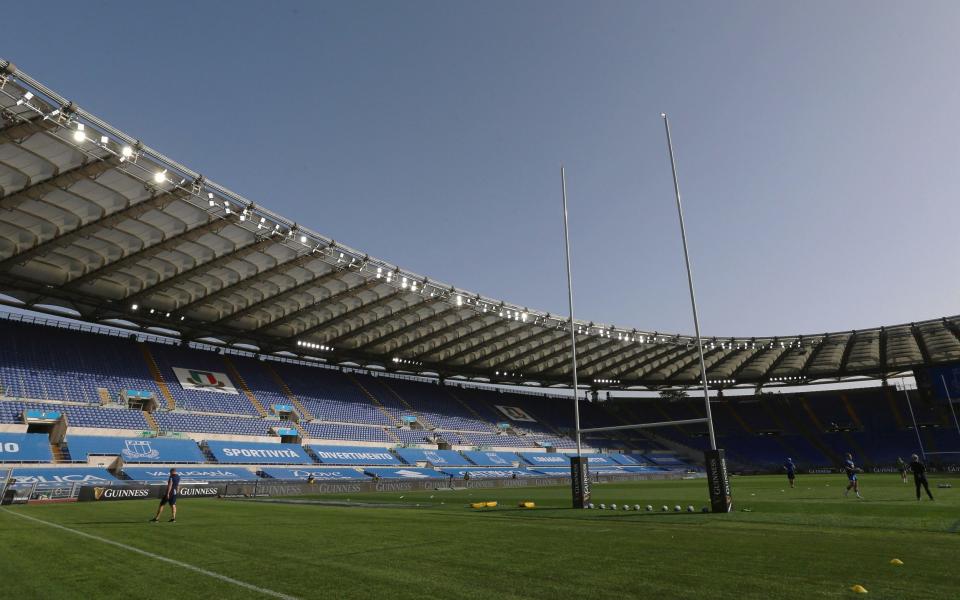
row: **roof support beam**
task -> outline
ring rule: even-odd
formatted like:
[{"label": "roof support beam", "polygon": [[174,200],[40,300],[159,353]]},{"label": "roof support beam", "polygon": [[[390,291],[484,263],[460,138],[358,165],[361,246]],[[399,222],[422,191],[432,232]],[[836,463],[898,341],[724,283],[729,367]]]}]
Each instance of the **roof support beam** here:
[{"label": "roof support beam", "polygon": [[619,339],[608,338],[604,346],[609,346],[614,349],[608,352],[604,352],[582,363],[582,365],[578,359],[578,371],[586,372],[595,365],[601,363],[622,352],[624,348],[622,346],[623,340]]},{"label": "roof support beam", "polygon": [[[651,353],[642,356],[638,355],[634,358],[639,358],[638,362],[632,358],[628,360],[620,361],[610,368],[616,369],[610,376],[601,377],[605,378],[619,380],[626,374],[644,369],[655,362],[676,353],[680,349],[679,345],[669,343],[662,347],[653,346]],[[621,369],[620,362],[626,363]]]},{"label": "roof support beam", "polygon": [[[562,330],[558,330],[554,328],[543,328],[543,329],[529,336],[520,339],[499,350],[493,350],[486,352],[476,359],[463,365],[465,367],[471,367],[486,360],[492,355],[501,356],[517,347],[521,345],[530,344],[550,334],[562,333]],[[530,348],[529,352],[534,352],[542,350],[542,346]],[[498,365],[503,363],[496,363]]]},{"label": "roof support beam", "polygon": [[383,325],[385,321],[398,319],[417,311],[434,303],[441,299],[438,297],[429,297],[424,300],[415,303],[389,313],[381,317],[376,318],[327,342],[328,345],[335,346],[343,343],[343,342],[372,329]]},{"label": "roof support beam", "polygon": [[[393,353],[398,356],[410,349],[416,348],[428,341],[444,336],[451,331],[463,327],[472,321],[481,318],[495,315],[473,311],[465,318],[457,320],[438,329],[413,339],[393,350]],[[458,308],[457,311],[464,310],[470,310],[467,308]]]},{"label": "roof support beam", "polygon": [[0,262],[0,271],[8,270],[14,266],[25,264],[34,258],[57,248],[65,247],[70,245],[79,239],[88,237],[103,229],[111,227],[123,221],[137,218],[153,210],[161,210],[175,199],[169,192],[152,196],[136,202],[131,203],[109,214],[82,225],[71,231],[64,233],[14,255]]},{"label": "roof support beam", "polygon": [[[444,358],[444,362],[453,362],[464,356],[468,355],[478,349],[489,349],[495,344],[505,339],[509,339],[522,333],[523,327],[513,327],[511,322],[506,322],[507,328],[504,332],[489,339],[484,340],[481,336],[471,336],[477,338],[477,343],[471,344],[455,353]],[[435,351],[440,351],[443,349],[438,349]]]},{"label": "roof support beam", "polygon": [[[694,343],[687,356],[678,359],[674,369],[669,372],[665,379],[666,383],[674,383],[675,377],[687,369],[691,365],[695,363],[699,363],[699,350]],[[722,345],[719,349],[715,347],[704,350],[705,366],[706,364],[706,358],[713,355],[719,350],[723,350]]]},{"label": "roof support beam", "polygon": [[94,179],[118,165],[119,160],[111,155],[103,159],[93,158],[75,167],[61,171],[53,176],[37,182],[32,182],[23,188],[0,196],[0,208],[13,209],[30,200],[39,201],[47,194],[56,190],[65,190],[80,181],[87,179]]},{"label": "roof support beam", "polygon": [[407,334],[408,333],[424,326],[424,321],[428,319],[432,319],[436,318],[451,308],[448,303],[442,303],[439,310],[427,317],[421,318],[414,322],[404,326],[397,330],[386,333],[355,348],[356,351],[361,351],[384,343],[388,343],[392,340]]},{"label": "roof support beam", "polygon": [[514,365],[528,357],[552,347],[559,343],[570,339],[568,333],[570,329],[556,329],[552,327],[545,332],[554,334],[554,338],[544,344],[528,348],[522,352],[494,364],[491,368],[498,369],[496,368],[505,369],[510,365]]},{"label": "roof support beam", "polygon": [[[180,312],[185,312],[204,304],[207,304],[221,297],[234,292],[238,288],[242,286],[249,286],[252,282],[275,275],[282,275],[311,261],[320,258],[311,252],[304,254],[298,255],[249,276],[203,296],[178,308]],[[274,297],[292,290],[281,290],[269,297]],[[310,282],[330,271],[319,274],[315,273]],[[299,285],[307,285],[307,281]]]},{"label": "roof support beam", "polygon": [[[431,356],[463,343],[470,343],[471,340],[479,338],[488,331],[496,328],[504,324],[510,325],[511,321],[506,321],[496,316],[494,321],[475,330],[467,332],[466,335],[458,336],[446,342],[423,353],[417,355],[417,358]],[[473,345],[482,345],[484,342],[481,337],[479,343]]]},{"label": "roof support beam", "polygon": [[884,381],[886,385],[886,375],[888,371],[887,349],[888,335],[887,330],[881,326],[879,336],[879,361],[880,373]]},{"label": "roof support beam", "polygon": [[921,353],[925,365],[930,366],[932,363],[929,351],[920,329],[915,324],[911,324],[910,329]]},{"label": "roof support beam", "polygon": [[790,348],[783,347],[785,348],[781,348],[782,352],[776,357],[770,365],[764,372],[762,376],[762,379],[764,382],[769,381],[772,374],[788,355],[790,352]]},{"label": "roof support beam", "polygon": [[228,221],[212,217],[208,213],[207,220],[198,225],[190,227],[179,233],[166,238],[154,244],[145,246],[126,255],[117,260],[103,264],[64,284],[69,287],[79,287],[110,274],[128,267],[138,261],[164,251],[171,249],[184,242],[194,240],[208,233],[217,233],[228,225]]},{"label": "roof support beam", "polygon": [[256,239],[250,244],[240,246],[208,261],[197,265],[168,278],[159,280],[154,284],[146,286],[139,291],[127,297],[127,301],[138,301],[149,294],[160,293],[198,274],[218,268],[234,260],[242,260],[249,256],[262,251],[275,242],[269,238]]},{"label": "roof support beam", "polygon": [[[291,297],[308,289],[320,287],[327,282],[339,278],[344,271],[333,268],[323,273],[310,277],[305,281],[274,294],[270,294],[260,300],[233,311],[220,317],[214,323],[221,324],[251,315],[256,311]],[[310,302],[278,317],[272,319],[257,327],[256,331],[266,330],[295,320],[321,303],[330,302],[349,294],[376,285],[376,280],[364,280],[362,283],[320,298],[316,298]]]},{"label": "roof support beam", "polygon": [[[551,364],[535,371],[534,374],[539,375],[555,374],[559,376],[566,374],[571,374],[570,363],[565,360],[560,363],[555,365]],[[604,345],[606,338],[601,338],[600,340],[592,339],[586,340],[582,345],[578,345],[578,356],[585,355],[596,350]],[[536,364],[548,364],[559,358],[570,354],[570,350],[569,345],[564,344],[564,346],[544,357],[538,360]],[[582,374],[582,370],[578,362],[578,375]],[[527,367],[519,367],[525,370]]]},{"label": "roof support beam", "polygon": [[848,361],[856,340],[856,333],[854,330],[848,338],[842,354],[837,376],[842,377],[846,375]]},{"label": "roof support beam", "polygon": [[810,352],[800,371],[800,375],[803,381],[809,379],[809,369],[811,368],[817,357],[830,340],[830,334],[824,334],[817,345]]},{"label": "roof support beam", "polygon": [[367,303],[363,303],[355,307],[317,324],[301,332],[296,333],[295,336],[304,339],[314,334],[319,331],[327,329],[354,316],[361,311],[371,310],[395,299],[407,292],[399,290],[395,290]]},{"label": "roof support beam", "polygon": [[729,376],[729,379],[736,381],[740,374],[750,366],[765,350],[762,346],[758,348],[750,348],[751,351],[742,363],[733,370]]},{"label": "roof support beam", "polygon": [[36,133],[57,128],[59,125],[55,120],[45,119],[44,116],[38,113],[34,113],[28,118],[3,110],[4,115],[8,120],[0,122],[0,143],[11,143],[18,144],[24,139]]}]

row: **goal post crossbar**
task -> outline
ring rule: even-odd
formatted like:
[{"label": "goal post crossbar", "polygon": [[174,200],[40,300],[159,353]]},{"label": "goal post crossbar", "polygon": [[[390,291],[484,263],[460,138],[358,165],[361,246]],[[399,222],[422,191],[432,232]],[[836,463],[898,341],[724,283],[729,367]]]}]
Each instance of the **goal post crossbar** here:
[{"label": "goal post crossbar", "polygon": [[702,423],[706,423],[710,420],[707,418],[696,418],[694,419],[678,420],[636,424],[628,425],[588,428],[579,430],[582,433],[587,433],[611,431],[634,429],[652,428],[670,426],[675,426]]}]

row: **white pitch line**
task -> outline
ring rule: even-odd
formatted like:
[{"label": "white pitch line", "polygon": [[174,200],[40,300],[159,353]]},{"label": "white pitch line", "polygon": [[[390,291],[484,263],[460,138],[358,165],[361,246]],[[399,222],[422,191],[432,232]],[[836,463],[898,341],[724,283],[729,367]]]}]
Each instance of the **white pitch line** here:
[{"label": "white pitch line", "polygon": [[242,581],[180,561],[163,556],[128,545],[41,519],[4,508],[3,512],[84,537],[108,544],[164,562],[171,564],[241,587],[272,597],[287,600],[299,600],[295,597],[288,595]]}]

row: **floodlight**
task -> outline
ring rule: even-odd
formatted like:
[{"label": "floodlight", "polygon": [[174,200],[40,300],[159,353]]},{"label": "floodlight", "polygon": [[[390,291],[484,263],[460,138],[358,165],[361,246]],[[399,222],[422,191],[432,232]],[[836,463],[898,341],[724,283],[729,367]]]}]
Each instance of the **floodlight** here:
[{"label": "floodlight", "polygon": [[109,140],[108,136],[103,135],[105,136],[101,136],[100,140],[101,144],[105,145],[108,144]]},{"label": "floodlight", "polygon": [[159,184],[166,181],[166,169],[155,173],[153,178],[155,183]]},{"label": "floodlight", "polygon": [[139,309],[138,304],[135,303],[131,305],[131,310],[135,311]]},{"label": "floodlight", "polygon": [[303,235],[301,235],[300,240],[300,242],[305,244],[307,241],[307,236]]},{"label": "floodlight", "polygon": [[121,155],[125,158],[130,158],[133,154],[133,149],[129,146],[124,146],[121,150]]},{"label": "floodlight", "polygon": [[84,132],[85,126],[81,123],[77,125],[77,129],[74,131],[73,136],[74,141],[81,142],[85,141],[86,137]]}]

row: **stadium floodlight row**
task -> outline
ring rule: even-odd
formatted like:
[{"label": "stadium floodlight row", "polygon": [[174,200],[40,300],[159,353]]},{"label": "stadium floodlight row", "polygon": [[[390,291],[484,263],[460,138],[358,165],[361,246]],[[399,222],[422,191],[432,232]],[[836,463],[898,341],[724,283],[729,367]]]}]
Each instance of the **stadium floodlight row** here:
[{"label": "stadium floodlight row", "polygon": [[[0,288],[6,304],[50,312],[57,306],[84,320],[312,360],[512,384],[570,386],[568,319],[480,295],[413,273],[349,247],[276,214],[155,151],[56,93],[0,58]],[[960,316],[895,326],[811,335],[710,338],[705,342],[707,379],[718,390],[738,386],[791,385],[858,377],[884,378],[960,359]],[[578,321],[576,325],[580,381],[594,388],[656,388],[694,385],[700,380],[696,344],[690,336]]]}]

